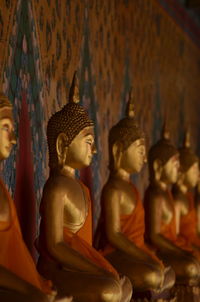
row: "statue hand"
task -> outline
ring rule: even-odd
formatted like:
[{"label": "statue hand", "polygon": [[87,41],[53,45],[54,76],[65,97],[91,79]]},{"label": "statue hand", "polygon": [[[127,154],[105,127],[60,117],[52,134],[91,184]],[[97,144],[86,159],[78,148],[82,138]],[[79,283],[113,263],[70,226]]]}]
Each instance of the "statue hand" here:
[{"label": "statue hand", "polygon": [[108,278],[115,279],[118,283],[120,279],[120,278],[121,277],[117,276],[114,274],[108,271],[101,268],[98,269],[98,274],[103,275]]},{"label": "statue hand", "polygon": [[150,264],[151,266],[155,268],[159,271],[164,271],[165,267],[159,262],[154,259],[148,255],[148,258],[147,256],[146,262]]},{"label": "statue hand", "polygon": [[52,290],[52,292],[46,297],[48,297],[48,301],[51,302],[71,302],[73,299],[73,297],[71,296],[59,298],[57,298],[57,292],[56,290]]},{"label": "statue hand", "polygon": [[50,294],[47,295],[48,299],[49,302],[58,301],[54,298],[56,298],[57,292],[56,290],[52,290]]},{"label": "statue hand", "polygon": [[160,263],[155,260],[153,260],[153,263],[152,263],[155,268],[160,271],[164,271],[165,269],[165,267]]},{"label": "statue hand", "polygon": [[185,255],[185,257],[197,265],[200,271],[200,265],[198,260],[191,252],[187,252],[186,250]]},{"label": "statue hand", "polygon": [[57,298],[53,301],[56,302],[72,302],[73,301],[73,297],[71,296],[67,297],[59,298],[57,300]]}]

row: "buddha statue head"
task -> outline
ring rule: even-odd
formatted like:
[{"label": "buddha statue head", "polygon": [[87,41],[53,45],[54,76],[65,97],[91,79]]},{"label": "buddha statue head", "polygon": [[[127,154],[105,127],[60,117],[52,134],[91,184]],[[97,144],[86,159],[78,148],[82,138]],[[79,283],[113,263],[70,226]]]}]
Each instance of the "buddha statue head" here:
[{"label": "buddha statue head", "polygon": [[150,148],[148,156],[149,172],[151,182],[152,181],[161,181],[167,184],[172,184],[176,182],[178,177],[179,165],[179,159],[178,150],[174,147],[170,141],[170,134],[166,127],[166,122],[163,127],[162,136],[160,140],[154,145]]},{"label": "buddha statue head", "polygon": [[111,129],[109,133],[109,166],[111,173],[119,169],[122,169],[129,173],[138,173],[142,168],[146,160],[146,154],[144,133],[143,132],[138,125],[135,119],[135,113],[133,101],[132,89],[129,94],[129,98],[126,111],[126,117],[122,119],[115,125]]},{"label": "buddha statue head", "polygon": [[14,132],[14,124],[12,110],[13,109],[11,104],[9,100],[5,95],[1,94],[0,95],[0,160],[3,160],[9,157],[11,151],[13,146],[16,142],[16,140]]},{"label": "buddha statue head", "polygon": [[77,84],[77,77],[75,73],[70,90],[69,97],[69,102],[59,111],[54,114],[50,119],[48,123],[47,130],[47,136],[49,151],[49,166],[51,170],[58,168],[63,168],[64,166],[68,166],[74,169],[80,169],[87,166],[91,163],[92,157],[95,152],[94,141],[94,126],[93,122],[89,117],[87,113],[83,107],[79,105],[79,92]]},{"label": "buddha statue head", "polygon": [[178,181],[180,185],[183,184],[188,188],[192,188],[196,186],[199,178],[199,160],[197,156],[194,153],[191,148],[190,139],[190,133],[188,129],[185,134],[185,137],[183,147],[179,149],[180,166],[180,170],[179,179]]}]

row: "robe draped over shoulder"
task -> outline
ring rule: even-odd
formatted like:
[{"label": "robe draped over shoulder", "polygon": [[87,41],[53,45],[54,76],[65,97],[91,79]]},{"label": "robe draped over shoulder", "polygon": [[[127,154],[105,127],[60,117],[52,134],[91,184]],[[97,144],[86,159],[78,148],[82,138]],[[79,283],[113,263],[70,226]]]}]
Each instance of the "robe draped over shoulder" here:
[{"label": "robe draped over shoulder", "polygon": [[182,215],[180,219],[180,225],[179,236],[184,238],[187,242],[189,244],[193,244],[200,248],[200,238],[197,234],[197,216],[194,204],[194,198],[192,193],[190,192],[187,193],[187,198],[189,201],[189,209],[187,214],[186,215]]},{"label": "robe draped over shoulder", "polygon": [[[68,244],[71,248],[75,250],[95,264],[100,267],[108,271],[114,275],[118,278],[118,273],[110,263],[92,246],[92,219],[91,200],[89,191],[87,187],[83,183],[79,181],[79,182],[87,197],[88,207],[88,213],[85,221],[83,225],[80,230],[74,233],[67,227],[63,227],[63,236],[64,242]],[[49,253],[47,247],[45,243],[45,238],[44,229],[42,228],[41,232],[41,236],[39,242],[39,249],[44,257],[48,258],[49,260],[57,262],[57,260],[52,257]],[[43,217],[42,207],[41,206],[41,213]]]},{"label": "robe draped over shoulder", "polygon": [[173,209],[173,215],[171,220],[168,224],[164,223],[162,223],[161,228],[161,234],[166,238],[172,242],[177,246],[187,251],[193,252],[191,245],[186,239],[182,236],[177,235],[176,226],[176,221],[175,212],[174,203],[172,195],[170,191],[168,191],[169,200],[171,204],[171,208]]},{"label": "robe draped over shoulder", "polygon": [[[122,233],[139,248],[151,256],[151,257],[162,265],[162,263],[160,259],[155,255],[154,251],[145,244],[144,239],[145,226],[144,215],[144,208],[138,191],[132,183],[133,193],[136,197],[136,203],[135,208],[131,214],[127,215],[121,215],[120,218],[120,225],[121,233]],[[105,255],[109,254],[115,250],[116,248],[110,244],[108,240],[107,239],[105,240],[106,236],[104,230],[104,240],[103,246],[100,246],[103,255]]]},{"label": "robe draped over shoulder", "polygon": [[45,293],[51,293],[51,282],[43,279],[39,274],[36,269],[35,264],[26,246],[22,236],[20,227],[14,203],[10,195],[1,179],[0,180],[0,185],[7,198],[10,210],[10,218],[8,222],[0,221],[0,265],[1,265],[21,278],[44,292]]}]

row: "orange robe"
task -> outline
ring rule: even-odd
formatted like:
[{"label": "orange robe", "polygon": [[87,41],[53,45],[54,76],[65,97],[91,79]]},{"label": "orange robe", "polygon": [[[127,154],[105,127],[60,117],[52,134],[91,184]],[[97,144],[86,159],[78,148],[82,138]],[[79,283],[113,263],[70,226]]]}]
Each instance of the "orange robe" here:
[{"label": "orange robe", "polygon": [[[162,263],[160,259],[155,255],[154,251],[147,246],[144,241],[145,224],[144,221],[144,209],[139,193],[133,184],[132,183],[134,193],[136,197],[136,204],[135,208],[131,214],[127,215],[122,215],[120,216],[120,220],[121,232],[131,241],[139,248],[151,256],[151,257],[162,265]],[[103,255],[107,255],[115,250],[115,247],[110,244],[107,239],[105,243],[104,247],[99,247],[103,249],[102,250]]]},{"label": "orange robe", "polygon": [[177,246],[187,251],[193,252],[191,245],[183,236],[178,236],[176,230],[176,222],[174,204],[172,195],[170,191],[168,191],[169,199],[171,202],[171,207],[173,210],[173,216],[171,220],[168,224],[164,223],[161,226],[161,234],[166,238],[172,242]]},{"label": "orange robe", "polygon": [[193,244],[200,248],[200,238],[197,234],[197,217],[195,208],[194,203],[193,194],[190,192],[187,193],[187,198],[189,202],[189,210],[187,214],[186,215],[182,215],[180,219],[180,225],[179,236],[185,239],[188,245],[192,245]]},{"label": "orange robe", "polygon": [[[88,204],[88,214],[84,224],[78,232],[74,233],[72,232],[66,227],[63,228],[63,234],[64,242],[68,244],[72,248],[90,260],[98,266],[112,273],[118,278],[118,273],[113,267],[97,250],[92,247],[92,218],[91,203],[90,194],[88,188],[80,181],[82,188],[85,191],[85,195],[89,198],[87,198]],[[49,259],[49,260],[58,261],[49,255],[47,248],[45,245],[45,235],[44,230],[42,227],[39,243],[39,248],[43,256]],[[41,206],[41,213],[43,217],[42,209]]]},{"label": "orange robe", "polygon": [[9,204],[10,212],[10,219],[6,222],[0,221],[0,265],[6,268],[10,271],[14,273],[22,279],[33,285],[47,294],[51,292],[51,282],[43,280],[37,271],[33,260],[23,240],[16,211],[13,200],[11,198],[4,184],[0,178],[0,185],[6,196]]}]

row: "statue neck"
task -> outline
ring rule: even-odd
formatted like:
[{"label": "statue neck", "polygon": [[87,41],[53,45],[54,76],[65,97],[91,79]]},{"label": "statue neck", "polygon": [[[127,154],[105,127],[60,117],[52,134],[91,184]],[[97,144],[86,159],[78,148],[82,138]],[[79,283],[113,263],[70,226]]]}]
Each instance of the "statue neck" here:
[{"label": "statue neck", "polygon": [[180,191],[184,194],[186,194],[188,191],[188,187],[182,182],[177,182],[177,185]]},{"label": "statue neck", "polygon": [[155,180],[155,182],[162,190],[166,191],[168,189],[169,185],[165,182],[161,180]]},{"label": "statue neck", "polygon": [[110,176],[113,177],[118,178],[124,180],[128,182],[130,181],[130,173],[129,173],[123,169],[121,168],[120,168],[117,170],[111,171]]},{"label": "statue neck", "polygon": [[0,160],[0,173],[2,173],[3,167],[3,162],[4,161]]},{"label": "statue neck", "polygon": [[52,170],[51,173],[61,175],[70,177],[75,179],[75,169],[70,167],[66,165],[62,167],[58,167]]}]

